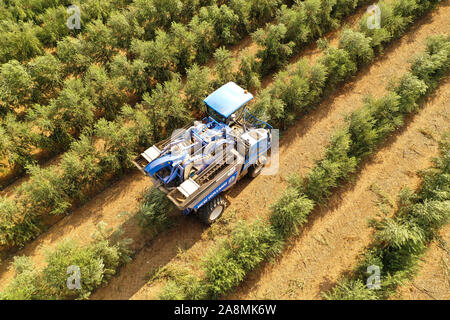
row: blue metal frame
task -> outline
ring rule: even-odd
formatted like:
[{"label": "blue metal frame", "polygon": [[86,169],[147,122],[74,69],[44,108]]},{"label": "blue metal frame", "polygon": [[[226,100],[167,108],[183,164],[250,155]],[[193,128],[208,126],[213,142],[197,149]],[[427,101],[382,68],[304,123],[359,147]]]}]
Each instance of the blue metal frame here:
[{"label": "blue metal frame", "polygon": [[[248,115],[255,120],[256,120],[256,123],[260,123],[264,124],[264,127],[262,128],[271,130],[274,128],[266,122],[261,120],[257,118],[249,112],[247,108],[245,108],[245,111],[247,115]],[[245,113],[244,116],[244,120],[248,120],[245,117]]]}]

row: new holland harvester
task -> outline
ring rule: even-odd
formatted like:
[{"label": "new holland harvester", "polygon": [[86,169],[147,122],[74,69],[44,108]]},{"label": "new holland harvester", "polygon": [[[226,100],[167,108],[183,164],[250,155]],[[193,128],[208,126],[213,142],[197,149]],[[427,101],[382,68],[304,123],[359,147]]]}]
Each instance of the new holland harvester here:
[{"label": "new holland harvester", "polygon": [[184,214],[197,213],[202,221],[207,224],[211,224],[221,216],[226,206],[222,193],[230,188],[241,178],[246,175],[256,177],[268,161],[272,140],[272,127],[266,123],[256,118],[247,110],[246,105],[253,97],[251,93],[243,89],[233,82],[229,82],[218,89],[207,97],[204,101],[206,105],[208,116],[201,121],[196,121],[172,133],[171,137],[154,145],[141,154],[134,160],[134,164],[146,175],[152,178],[153,182]]}]

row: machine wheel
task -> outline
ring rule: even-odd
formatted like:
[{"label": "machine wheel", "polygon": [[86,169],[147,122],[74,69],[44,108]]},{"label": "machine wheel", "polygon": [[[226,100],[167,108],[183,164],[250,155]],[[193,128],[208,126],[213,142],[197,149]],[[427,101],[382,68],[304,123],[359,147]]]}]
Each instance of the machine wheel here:
[{"label": "machine wheel", "polygon": [[249,167],[248,172],[249,177],[254,178],[258,176],[261,172],[264,166],[264,164],[260,163],[256,164],[254,164]]},{"label": "machine wheel", "polygon": [[214,198],[199,209],[198,213],[200,218],[202,222],[208,225],[210,225],[218,219],[220,218],[223,213],[225,209],[226,205],[225,199],[221,196],[220,195]]},{"label": "machine wheel", "polygon": [[257,162],[249,167],[248,172],[249,177],[254,178],[258,176],[261,172],[265,165],[267,160],[265,157],[261,157]]}]

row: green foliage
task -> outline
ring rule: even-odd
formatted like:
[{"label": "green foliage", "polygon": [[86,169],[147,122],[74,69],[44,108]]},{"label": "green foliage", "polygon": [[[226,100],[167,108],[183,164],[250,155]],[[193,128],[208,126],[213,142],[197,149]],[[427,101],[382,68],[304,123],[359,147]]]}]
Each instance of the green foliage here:
[{"label": "green foliage", "polygon": [[400,111],[400,96],[392,92],[379,99],[375,100],[369,97],[366,100],[363,108],[351,114],[350,119],[349,131],[353,142],[351,147],[350,154],[360,159],[363,157],[372,153],[376,145],[396,129],[402,125],[404,116]]},{"label": "green foliage", "polygon": [[400,106],[400,112],[405,113],[409,113],[418,109],[418,101],[427,91],[427,86],[424,81],[421,80],[417,77],[408,72],[403,76],[401,77],[394,91],[400,98],[399,104]]},{"label": "green foliage", "polygon": [[[28,257],[16,257],[14,261],[15,276],[8,286],[0,293],[0,299],[5,300],[19,299],[28,300],[46,299],[50,300],[69,299],[87,299],[94,290],[106,282],[113,276],[120,265],[127,261],[128,249],[121,243],[110,244],[107,240],[101,239],[97,239],[92,243],[86,246],[81,246],[75,241],[68,239],[58,244],[57,248],[46,252],[46,260],[47,264],[43,270],[37,270],[31,261]],[[67,287],[67,282],[68,276],[67,271],[69,266],[76,266],[80,268],[81,282],[81,288],[72,290]]]},{"label": "green foliage", "polygon": [[371,46],[371,38],[367,38],[363,33],[357,32],[348,29],[344,30],[343,34],[340,39],[339,44],[339,48],[345,50],[349,53],[350,57],[357,65],[359,67],[366,64],[372,60],[374,56],[373,50]]},{"label": "green foliage", "polygon": [[192,67],[187,70],[187,77],[185,89],[185,93],[186,95],[188,108],[191,110],[204,111],[204,105],[203,101],[206,96],[211,92],[212,88],[212,82],[210,79],[210,70],[205,67],[200,67],[195,63]]},{"label": "green foliage", "polygon": [[306,15],[306,23],[309,27],[311,31],[313,37],[321,36],[327,31],[337,26],[336,20],[332,17],[331,13],[335,4],[336,4],[337,0],[306,0],[304,4]]},{"label": "green foliage", "polygon": [[108,120],[113,120],[119,112],[121,108],[126,101],[126,96],[124,92],[123,83],[121,77],[114,78],[110,78],[104,68],[93,64],[88,69],[84,78],[84,82],[86,90],[92,104],[96,106],[98,112],[104,114],[104,118]]},{"label": "green foliage", "polygon": [[287,189],[279,199],[271,207],[271,213],[270,222],[277,233],[279,233],[282,238],[286,238],[298,232],[298,228],[307,221],[307,217],[314,207],[314,202],[304,195],[299,193],[296,189],[291,187]]},{"label": "green foliage", "polygon": [[441,157],[434,159],[434,167],[424,171],[421,173],[423,181],[420,196],[424,199],[444,201],[446,200],[450,200],[450,146],[447,135],[440,143]]},{"label": "green foliage", "polygon": [[39,129],[41,133],[41,139],[38,147],[51,149],[57,147],[67,148],[73,139],[73,135],[77,135],[81,133],[84,128],[92,125],[94,121],[94,108],[88,96],[88,92],[80,79],[70,79],[65,81],[64,88],[56,99],[51,100],[49,105],[35,105],[28,115],[29,117]]},{"label": "green foliage", "polygon": [[72,31],[67,27],[66,22],[70,15],[67,10],[64,6],[59,6],[54,8],[49,8],[38,18],[43,22],[40,29],[38,29],[38,33],[37,35],[39,39],[44,45],[48,46],[52,46],[56,45],[57,41],[65,36],[69,35]]},{"label": "green foliage", "polygon": [[351,14],[358,5],[363,4],[368,1],[362,0],[341,0],[335,2],[337,3],[333,6],[333,10],[332,15],[338,19],[342,19],[342,18]]},{"label": "green foliage", "polygon": [[[450,201],[433,197],[437,193],[431,192],[435,186],[439,195],[440,183],[433,183],[441,179],[437,177],[449,175],[443,170],[442,164],[448,161],[448,145],[444,140],[441,145],[441,157],[435,161],[435,167],[423,172],[424,182],[421,188],[414,193],[408,189],[404,189],[399,193],[397,211],[393,217],[386,217],[379,221],[371,221],[375,229],[374,240],[368,251],[363,255],[362,260],[354,272],[331,290],[323,295],[326,299],[385,299],[394,293],[396,288],[414,275],[418,268],[417,262],[426,249],[428,244],[437,237],[439,229],[450,222]],[[380,267],[382,279],[380,290],[369,290],[364,285],[367,267],[373,265]],[[431,199],[426,197],[431,195]]]},{"label": "green foliage", "polygon": [[249,15],[250,25],[249,29],[254,30],[258,26],[266,22],[267,22],[275,16],[276,12],[280,5],[284,1],[280,0],[252,0],[248,2],[250,2]]},{"label": "green foliage", "polygon": [[309,42],[313,37],[311,30],[311,26],[307,25],[307,13],[303,6],[298,1],[290,9],[285,5],[282,6],[278,14],[277,19],[279,23],[285,26],[287,30],[286,33],[286,39],[294,42],[297,47],[301,45]]},{"label": "green foliage", "polygon": [[215,44],[215,37],[214,26],[211,21],[200,20],[198,16],[195,16],[190,22],[188,26],[191,31],[195,36],[195,46],[197,51],[196,60],[197,63],[202,64],[207,62],[214,50]]},{"label": "green foliage", "polygon": [[327,148],[325,157],[317,163],[315,167],[310,171],[307,177],[308,182],[305,191],[306,195],[311,199],[319,203],[323,203],[331,194],[332,188],[337,187],[340,180],[348,177],[350,173],[354,172],[357,162],[355,157],[349,155],[350,148],[352,143],[350,135],[347,131],[344,130],[339,132],[332,138],[331,145]]},{"label": "green foliage", "polygon": [[357,71],[357,67],[355,62],[351,58],[350,54],[346,50],[329,47],[325,52],[323,57],[321,57],[319,62],[326,67],[328,73],[327,86],[332,87],[336,86],[337,84],[346,80],[351,76]]},{"label": "green foliage", "polygon": [[236,77],[236,82],[240,85],[246,88],[250,91],[254,91],[258,90],[261,86],[260,74],[260,70],[261,66],[260,63],[253,54],[252,54],[247,50],[243,50],[239,57],[240,62],[238,71]]},{"label": "green foliage", "polygon": [[138,213],[139,225],[145,229],[158,230],[162,228],[167,227],[169,223],[168,214],[175,209],[172,203],[163,192],[156,188],[151,188],[145,192],[144,196],[144,200],[140,206]]},{"label": "green foliage", "polygon": [[23,211],[19,204],[15,201],[4,197],[0,197],[0,244],[5,247],[12,246],[21,246],[28,240],[32,238],[37,234],[39,230],[34,219],[28,215],[19,215],[18,213]]},{"label": "green foliage", "polygon": [[75,74],[83,74],[91,63],[92,63],[92,59],[84,54],[82,50],[83,43],[80,39],[71,37],[66,37],[57,42],[56,54],[58,58],[64,65],[64,75]]},{"label": "green foliage", "polygon": [[101,20],[95,20],[87,25],[85,35],[84,41],[82,43],[82,51],[84,55],[89,57],[96,62],[106,63],[111,61],[112,56],[116,53],[116,40],[113,36],[111,29],[104,25]]},{"label": "green foliage", "polygon": [[356,157],[357,159],[361,159],[366,156],[371,154],[375,146],[379,140],[379,134],[374,128],[375,124],[375,120],[369,109],[370,108],[361,108],[352,113],[349,117],[349,132],[351,136],[352,144],[350,153]]},{"label": "green foliage", "polygon": [[130,134],[135,142],[137,150],[141,146],[146,146],[154,144],[154,141],[152,135],[153,129],[153,125],[150,120],[147,116],[147,110],[141,105],[136,106],[133,108],[128,105],[124,105],[121,110],[122,116],[121,120],[127,123],[132,124]]},{"label": "green foliage", "polygon": [[54,56],[48,53],[44,55],[36,57],[35,59],[27,64],[28,72],[33,82],[33,92],[32,90],[33,101],[39,103],[46,103],[48,99],[53,97],[56,90],[60,88],[63,82],[62,79],[62,66],[60,61]]},{"label": "green foliage", "polygon": [[376,241],[380,242],[382,246],[389,246],[395,249],[399,249],[408,246],[409,250],[414,250],[421,249],[421,246],[424,241],[425,236],[420,228],[414,222],[402,220],[398,219],[386,218],[376,226]]},{"label": "green foliage", "polygon": [[328,76],[328,70],[322,63],[317,63],[310,67],[309,72],[308,78],[309,82],[309,95],[308,99],[312,104],[317,103],[322,96]]},{"label": "green foliage", "polygon": [[15,256],[13,261],[12,266],[15,272],[14,278],[4,290],[0,294],[0,300],[30,300],[34,298],[39,298],[39,289],[42,285],[38,272],[34,266],[30,258],[25,256]]},{"label": "green foliage", "polygon": [[257,100],[252,108],[252,113],[259,119],[265,121],[270,121],[274,126],[278,127],[282,127],[282,123],[291,121],[291,119],[285,119],[289,116],[286,116],[284,111],[285,107],[285,103],[280,99],[273,96],[270,89],[265,89],[260,92]]},{"label": "green foliage", "polygon": [[12,60],[8,63],[4,63],[0,68],[0,112],[5,113],[8,111],[14,111],[14,108],[19,106],[25,104],[30,97],[30,94],[33,82],[25,67],[20,64],[17,60]]},{"label": "green foliage", "polygon": [[135,148],[136,138],[135,134],[131,128],[124,126],[118,122],[108,121],[104,119],[100,119],[95,125],[94,133],[96,137],[100,139],[103,142],[98,151],[100,159],[98,163],[104,172],[113,173],[120,173],[127,169],[132,167],[132,161],[135,156],[134,150]]},{"label": "green foliage", "polygon": [[271,226],[258,221],[252,224],[247,224],[243,222],[237,226],[231,235],[229,240],[225,240],[219,244],[218,249],[211,252],[207,257],[204,263],[206,272],[206,278],[208,282],[210,296],[215,298],[227,292],[241,282],[247,273],[254,269],[261,261],[273,257],[280,252],[283,243],[277,236],[274,230]]},{"label": "green foliage", "polygon": [[91,137],[81,135],[79,140],[73,142],[69,151],[64,154],[59,165],[62,171],[62,179],[64,182],[64,191],[72,200],[84,200],[84,196],[92,187],[96,186],[96,182],[100,177],[102,173],[102,167],[98,166],[98,156]]},{"label": "green foliage", "polygon": [[177,71],[184,74],[186,71],[193,63],[196,60],[197,52],[195,45],[196,43],[196,35],[188,30],[188,29],[185,25],[177,23],[173,23],[170,30],[172,39],[172,45],[176,48],[174,56],[177,62]]},{"label": "green foliage", "polygon": [[148,115],[151,121],[154,125],[154,130],[153,137],[158,140],[175,129],[183,127],[192,117],[184,111],[184,105],[182,99],[178,93],[182,90],[182,84],[179,77],[174,77],[173,79],[164,83],[164,85],[157,84],[151,95],[144,94],[144,102],[148,107],[149,111]]},{"label": "green foliage", "polygon": [[221,47],[216,50],[214,54],[215,64],[214,71],[216,75],[215,81],[218,87],[224,84],[234,80],[234,76],[232,72],[233,68],[233,60],[231,52],[226,49],[225,47]]},{"label": "green foliage", "polygon": [[288,57],[293,53],[294,42],[291,41],[284,44],[284,40],[286,36],[287,29],[282,23],[277,25],[270,25],[265,29],[258,29],[252,36],[255,42],[262,48],[257,52],[257,57],[261,59],[261,71],[263,76],[268,74],[272,71],[281,67],[286,64]]},{"label": "green foliage", "polygon": [[426,52],[415,59],[410,72],[421,80],[423,80],[428,87],[428,92],[436,88],[439,81],[446,73],[446,72],[450,66],[450,37],[442,35],[437,35],[428,39]]},{"label": "green foliage", "polygon": [[368,289],[365,283],[359,279],[355,280],[344,280],[340,282],[329,291],[323,294],[324,298],[328,300],[377,300],[377,296],[374,290]]},{"label": "green foliage", "polygon": [[164,276],[168,278],[167,283],[159,296],[160,299],[165,300],[198,300],[207,298],[208,293],[207,290],[207,285],[197,277],[191,274],[191,271],[186,268],[176,267],[171,267],[164,271]]},{"label": "green foliage", "polygon": [[117,45],[121,48],[128,48],[131,43],[131,39],[136,38],[141,38],[144,33],[144,28],[138,24],[136,18],[129,19],[126,15],[126,13],[120,12],[113,12],[109,18],[107,22],[107,27],[111,29],[111,33],[114,40],[115,39]]},{"label": "green foliage", "polygon": [[199,15],[200,21],[206,21],[211,22],[214,28],[215,33],[217,37],[216,42],[226,45],[235,43],[239,37],[238,31],[239,21],[239,16],[230,8],[225,4],[224,4],[219,7],[215,5],[200,8],[198,15]]},{"label": "green foliage", "polygon": [[36,145],[36,137],[34,133],[30,131],[27,123],[19,120],[16,115],[12,113],[8,113],[1,122],[0,133],[0,153],[8,162],[11,167],[19,169],[24,168],[27,164],[31,164],[35,162],[31,154],[30,146]]},{"label": "green foliage", "polygon": [[0,24],[0,30],[2,31],[0,34],[0,63],[5,63],[10,60],[13,59],[20,61],[26,60],[34,56],[42,53],[42,45],[38,38],[38,34],[40,29],[38,26],[34,26],[31,22],[24,22],[2,21]]},{"label": "green foliage", "polygon": [[18,189],[17,194],[17,198],[26,212],[31,215],[44,216],[48,214],[53,215],[57,215],[65,213],[70,206],[70,200],[64,192],[64,181],[54,166],[43,168],[36,166],[28,166],[27,169],[30,175],[30,179],[22,184]]},{"label": "green foliage", "polygon": [[174,57],[177,49],[172,45],[172,41],[170,34],[162,30],[158,30],[155,39],[151,41],[133,40],[131,44],[131,52],[139,59],[146,63],[145,72],[148,73],[147,77],[149,76],[155,80],[160,81],[167,81],[170,77],[171,71],[175,71],[175,61]]},{"label": "green foliage", "polygon": [[[309,92],[310,90],[309,85],[308,72],[309,66],[306,60],[301,60],[296,66],[295,72],[280,72],[274,80],[273,90],[274,94],[278,97],[285,103],[284,113],[285,119],[285,123],[289,125],[291,124],[289,120],[293,119],[304,110],[309,102]],[[285,81],[287,77],[290,81]]]}]

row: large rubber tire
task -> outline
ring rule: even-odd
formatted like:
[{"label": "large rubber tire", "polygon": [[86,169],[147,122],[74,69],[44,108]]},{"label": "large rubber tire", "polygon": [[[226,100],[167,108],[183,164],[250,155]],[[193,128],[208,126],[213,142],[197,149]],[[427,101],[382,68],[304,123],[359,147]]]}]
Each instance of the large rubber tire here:
[{"label": "large rubber tire", "polygon": [[200,208],[198,212],[200,220],[206,225],[210,225],[220,218],[225,210],[226,206],[226,202],[224,198],[221,195],[217,196]]},{"label": "large rubber tire", "polygon": [[248,175],[250,178],[254,178],[258,176],[261,172],[264,166],[263,164],[253,164],[255,165],[251,165],[248,170]]}]

